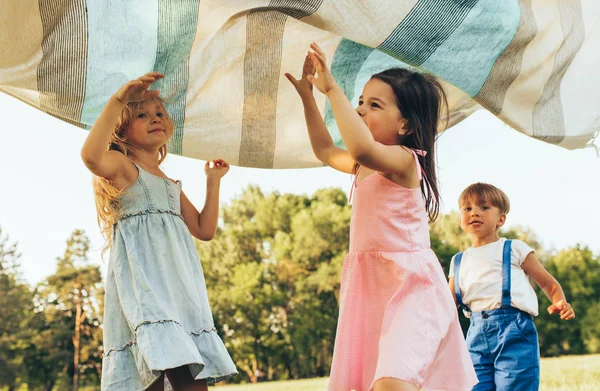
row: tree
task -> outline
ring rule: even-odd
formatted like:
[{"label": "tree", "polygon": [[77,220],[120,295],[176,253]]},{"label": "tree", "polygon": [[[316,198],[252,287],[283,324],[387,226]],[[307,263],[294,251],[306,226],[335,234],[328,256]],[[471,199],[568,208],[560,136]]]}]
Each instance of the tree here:
[{"label": "tree", "polygon": [[[450,213],[442,215],[433,223],[430,226],[431,235],[439,239],[441,244],[450,248],[454,248],[458,251],[463,251],[471,246],[471,237],[460,228],[460,211],[451,211]],[[514,226],[509,228],[501,228],[499,232],[499,236],[509,239],[518,239],[525,242],[534,249],[540,258],[543,250],[538,238],[532,230],[526,227],[518,226]]]},{"label": "tree", "polygon": [[18,261],[20,257],[16,243],[10,244],[8,236],[4,236],[0,228],[0,350],[0,387],[6,387],[11,391],[15,389],[24,375],[22,368],[23,358],[21,350],[26,340],[22,327],[31,309],[31,302],[32,294],[28,285],[21,281]]},{"label": "tree", "polygon": [[541,290],[536,286],[540,308],[540,314],[536,320],[536,324],[539,333],[541,354],[545,356],[554,356],[568,354],[581,354],[598,352],[598,341],[600,337],[598,310],[600,306],[600,257],[594,257],[590,249],[586,247],[575,246],[558,252],[545,263],[545,267],[560,283],[568,300],[576,311],[576,319],[566,322],[561,320],[555,315],[550,316],[545,309],[551,304]]},{"label": "tree", "polygon": [[88,374],[93,378],[92,383],[98,383],[100,378],[101,346],[99,327],[101,323],[100,308],[103,298],[103,291],[99,267],[88,263],[89,240],[83,231],[75,230],[67,241],[67,245],[63,256],[58,258],[56,273],[47,278],[45,282],[39,285],[36,292],[36,309],[40,315],[35,320],[42,337],[36,351],[31,353],[41,358],[38,365],[49,367],[48,373],[60,373],[63,382],[67,376],[72,376],[72,391],[78,390],[83,375]]},{"label": "tree", "polygon": [[316,192],[312,197],[273,193],[265,195],[257,187],[251,186],[222,210],[223,224],[215,238],[211,242],[198,244],[216,325],[237,365],[250,380],[310,377],[329,373],[337,316],[341,264],[348,247],[350,209],[344,193],[338,189],[326,189]]},{"label": "tree", "polygon": [[[248,381],[300,378],[325,375],[329,372],[337,322],[342,264],[347,251],[351,210],[344,193],[338,189],[323,189],[310,196],[274,193],[264,194],[256,187],[250,186],[221,211],[222,223],[216,236],[211,242],[197,244],[205,275],[216,326],[236,364]],[[540,259],[563,285],[577,312],[576,322],[563,322],[544,313],[548,301],[540,295],[541,314],[537,321],[543,355],[573,353],[596,352],[600,343],[598,316],[598,258],[594,258],[588,248],[569,249],[554,255],[544,251],[534,233],[528,228],[512,227],[500,232],[500,236],[523,240],[535,249]],[[459,212],[441,216],[431,227],[431,244],[447,276],[452,255],[470,246],[470,238],[459,228]],[[469,321],[462,314],[459,318],[464,332],[468,329]]]},{"label": "tree", "polygon": [[459,251],[463,251],[471,245],[471,240],[468,234],[463,231],[460,226],[460,212],[456,211],[453,211],[447,214],[440,215],[437,220],[430,225],[430,234],[438,239],[441,245],[445,246],[448,248],[453,248]]}]

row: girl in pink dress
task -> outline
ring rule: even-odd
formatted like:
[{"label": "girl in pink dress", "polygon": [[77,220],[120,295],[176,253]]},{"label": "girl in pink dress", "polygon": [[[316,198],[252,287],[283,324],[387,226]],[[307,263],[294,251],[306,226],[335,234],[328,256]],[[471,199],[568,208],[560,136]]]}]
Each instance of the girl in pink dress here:
[{"label": "girl in pink dress", "polygon": [[[477,380],[458,321],[456,308],[437,257],[430,248],[428,221],[437,217],[439,195],[435,170],[434,147],[441,110],[447,103],[442,87],[434,77],[404,69],[391,69],[375,75],[366,83],[356,109],[350,103],[328,69],[323,51],[314,42],[304,64],[303,77],[299,80],[286,73],[303,101],[309,135],[314,153],[319,160],[340,171],[356,175],[351,195],[354,199],[350,233],[350,249],[343,265],[340,310],[329,387],[330,391],[471,390]],[[327,95],[341,135],[347,150],[335,147],[322,119],[312,93],[312,84]]]}]

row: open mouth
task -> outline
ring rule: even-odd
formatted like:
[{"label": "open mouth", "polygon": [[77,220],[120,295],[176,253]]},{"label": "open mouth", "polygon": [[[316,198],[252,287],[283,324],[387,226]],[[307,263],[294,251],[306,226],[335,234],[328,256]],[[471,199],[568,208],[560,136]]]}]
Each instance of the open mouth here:
[{"label": "open mouth", "polygon": [[484,224],[480,221],[473,221],[468,224],[470,225],[474,225],[478,226]]},{"label": "open mouth", "polygon": [[150,130],[150,132],[148,133],[163,132],[164,132],[164,129],[157,128],[155,129]]}]

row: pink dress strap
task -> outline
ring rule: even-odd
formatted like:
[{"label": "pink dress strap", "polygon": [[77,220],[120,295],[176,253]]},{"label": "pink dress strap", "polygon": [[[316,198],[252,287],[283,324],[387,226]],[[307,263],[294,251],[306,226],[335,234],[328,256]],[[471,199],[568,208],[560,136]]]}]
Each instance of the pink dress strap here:
[{"label": "pink dress strap", "polygon": [[358,177],[360,169],[361,166],[359,165],[358,164],[356,172],[354,175],[351,187],[349,196],[348,203],[351,203],[353,195],[354,189],[356,186],[357,177]]},{"label": "pink dress strap", "polygon": [[419,160],[417,155],[425,157],[427,153],[427,151],[416,149],[411,149],[412,152],[416,162],[419,178],[420,181],[424,180],[425,183],[430,194],[433,195],[433,190],[424,170],[420,164]]},{"label": "pink dress strap", "polygon": [[421,166],[417,155],[422,156],[426,156],[427,152],[422,150],[414,149],[410,149],[413,154],[418,172],[419,180],[422,180],[425,173],[422,167]]}]

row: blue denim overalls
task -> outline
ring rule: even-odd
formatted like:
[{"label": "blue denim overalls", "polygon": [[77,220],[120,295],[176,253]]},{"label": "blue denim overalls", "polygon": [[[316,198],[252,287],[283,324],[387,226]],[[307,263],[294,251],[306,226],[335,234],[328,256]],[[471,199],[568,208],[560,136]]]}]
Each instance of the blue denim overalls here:
[{"label": "blue denim overalls", "polygon": [[502,263],[502,293],[501,308],[493,310],[477,312],[472,312],[462,301],[459,282],[459,272],[463,252],[456,254],[454,262],[454,280],[455,292],[458,304],[464,311],[470,313],[470,324],[466,340],[479,382],[472,391],[537,391],[539,387],[540,372],[538,335],[531,315],[511,306],[511,240],[506,240],[503,250]]}]

